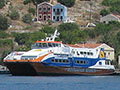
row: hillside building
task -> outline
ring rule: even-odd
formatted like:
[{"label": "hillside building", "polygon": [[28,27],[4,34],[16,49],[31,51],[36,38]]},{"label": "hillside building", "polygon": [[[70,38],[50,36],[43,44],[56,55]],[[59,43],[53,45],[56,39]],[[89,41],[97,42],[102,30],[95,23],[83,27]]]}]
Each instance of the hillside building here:
[{"label": "hillside building", "polygon": [[111,21],[116,21],[120,22],[120,16],[115,14],[109,14],[105,16],[101,18],[100,17],[100,22],[107,24]]},{"label": "hillside building", "polygon": [[59,4],[53,5],[47,2],[42,2],[44,3],[40,3],[37,7],[37,21],[49,21],[50,20],[55,22],[58,21],[66,21],[67,19],[67,7],[61,4]]},{"label": "hillside building", "polygon": [[47,2],[42,2],[44,3],[40,3],[37,7],[37,21],[47,21],[52,20],[52,11],[53,5]]},{"label": "hillside building", "polygon": [[66,21],[67,17],[67,7],[61,4],[57,4],[53,6],[53,19],[54,23],[56,21]]}]

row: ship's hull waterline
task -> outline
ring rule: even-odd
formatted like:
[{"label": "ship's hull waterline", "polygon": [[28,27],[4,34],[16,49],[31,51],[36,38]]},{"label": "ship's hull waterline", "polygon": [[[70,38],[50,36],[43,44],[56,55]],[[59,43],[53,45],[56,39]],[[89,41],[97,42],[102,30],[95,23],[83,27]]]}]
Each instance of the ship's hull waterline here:
[{"label": "ship's hull waterline", "polygon": [[110,69],[94,69],[88,68],[72,67],[61,67],[51,66],[47,66],[41,63],[31,62],[6,62],[4,63],[10,71],[12,75],[19,76],[58,76],[65,75],[63,76],[72,75],[100,75],[98,76],[103,75],[110,75],[114,74],[114,70]]}]

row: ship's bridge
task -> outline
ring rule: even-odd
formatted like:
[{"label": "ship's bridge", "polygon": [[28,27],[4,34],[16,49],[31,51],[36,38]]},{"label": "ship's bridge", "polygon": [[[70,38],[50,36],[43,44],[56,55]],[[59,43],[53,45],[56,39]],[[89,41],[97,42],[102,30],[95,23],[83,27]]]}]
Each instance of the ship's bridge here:
[{"label": "ship's bridge", "polygon": [[55,47],[63,47],[63,46],[62,42],[54,41],[36,41],[36,42],[33,46],[32,44],[32,49],[44,48]]}]

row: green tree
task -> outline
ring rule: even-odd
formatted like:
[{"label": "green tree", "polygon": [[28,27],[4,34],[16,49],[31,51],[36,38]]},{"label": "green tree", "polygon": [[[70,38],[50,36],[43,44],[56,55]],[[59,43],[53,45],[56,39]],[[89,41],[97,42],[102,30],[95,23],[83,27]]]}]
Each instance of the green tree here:
[{"label": "green tree", "polygon": [[59,0],[57,1],[64,5],[68,7],[72,7],[75,3],[76,0]]},{"label": "green tree", "polygon": [[103,9],[102,11],[101,9],[100,15],[105,16],[111,13],[107,10],[105,9]]},{"label": "green tree", "polygon": [[21,34],[17,33],[13,33],[14,38],[15,36],[15,41],[20,45],[25,45],[29,39],[29,37],[30,37],[28,33],[23,33]]},{"label": "green tree", "polygon": [[76,29],[78,30],[79,28],[77,24],[73,23],[62,23],[64,24],[60,24],[58,27],[58,30],[61,31],[72,31]]},{"label": "green tree", "polygon": [[29,24],[32,22],[32,18],[31,14],[25,14],[22,18],[23,22]]},{"label": "green tree", "polygon": [[0,38],[4,38],[2,39],[7,38],[10,36],[8,33],[7,33],[3,31],[0,31]]},{"label": "green tree", "polygon": [[32,2],[32,0],[24,0],[24,3],[25,5]]},{"label": "green tree", "polygon": [[1,15],[0,16],[0,30],[7,30],[9,26],[8,19],[5,17]]},{"label": "green tree", "polygon": [[2,9],[5,5],[5,0],[0,0],[0,9]]},{"label": "green tree", "polygon": [[35,8],[29,8],[28,11],[30,13],[34,15],[35,15],[36,11]]},{"label": "green tree", "polygon": [[9,15],[12,20],[16,20],[19,19],[20,16],[18,11],[14,9],[13,9],[10,14],[11,15]]},{"label": "green tree", "polygon": [[47,2],[51,0],[32,0],[35,5],[36,3],[39,4],[46,1]]}]

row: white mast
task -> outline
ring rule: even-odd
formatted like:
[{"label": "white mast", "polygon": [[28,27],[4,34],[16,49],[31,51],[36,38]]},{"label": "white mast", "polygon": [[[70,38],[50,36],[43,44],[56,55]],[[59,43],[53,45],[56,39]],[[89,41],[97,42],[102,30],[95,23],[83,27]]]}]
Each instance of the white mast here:
[{"label": "white mast", "polygon": [[45,41],[54,41],[56,37],[60,35],[60,34],[57,29],[56,29],[53,35],[50,36],[52,37],[46,37]]}]

